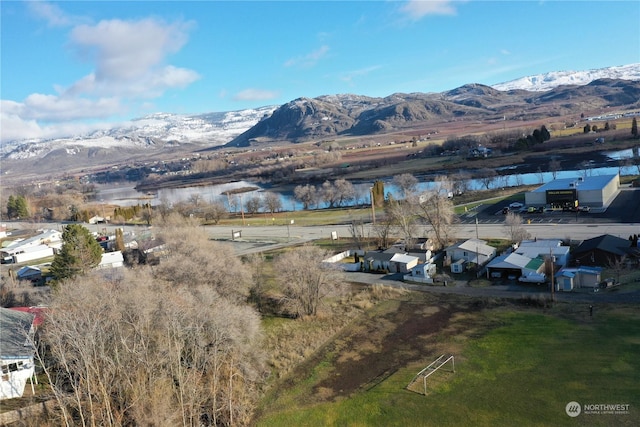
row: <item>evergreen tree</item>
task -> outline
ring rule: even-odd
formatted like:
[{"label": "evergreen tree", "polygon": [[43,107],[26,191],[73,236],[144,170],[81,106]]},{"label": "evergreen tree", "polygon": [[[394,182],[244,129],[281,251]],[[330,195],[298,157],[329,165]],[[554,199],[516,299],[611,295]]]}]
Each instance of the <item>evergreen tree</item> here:
[{"label": "evergreen tree", "polygon": [[543,142],[543,139],[541,131],[537,129],[535,129],[532,134],[532,137],[534,144],[538,144]]},{"label": "evergreen tree", "polygon": [[632,121],[631,132],[631,133],[634,138],[637,138],[638,136],[638,127],[636,118],[634,117]]},{"label": "evergreen tree", "polygon": [[384,203],[384,182],[377,179],[374,183],[372,191],[373,195],[373,201],[375,206],[378,207],[382,207]]},{"label": "evergreen tree", "polygon": [[124,252],[125,248],[123,231],[121,228],[117,228],[115,232],[115,238],[116,236],[115,243],[115,249],[118,251]]},{"label": "evergreen tree", "polygon": [[99,264],[102,256],[102,248],[91,234],[89,230],[81,225],[77,224],[70,224],[65,227],[62,238],[64,243],[59,253],[55,255],[50,271],[55,280],[61,280],[74,277],[80,274],[84,274]]},{"label": "evergreen tree", "polygon": [[543,124],[540,130],[543,142],[546,141],[550,140],[551,136],[549,131],[547,129]]},{"label": "evergreen tree", "polygon": [[24,196],[19,195],[15,197],[11,195],[8,199],[7,208],[7,213],[9,218],[28,218],[29,214],[27,202]]},{"label": "evergreen tree", "polygon": [[586,124],[583,130],[585,134],[590,132],[591,130],[591,126],[588,124]]}]

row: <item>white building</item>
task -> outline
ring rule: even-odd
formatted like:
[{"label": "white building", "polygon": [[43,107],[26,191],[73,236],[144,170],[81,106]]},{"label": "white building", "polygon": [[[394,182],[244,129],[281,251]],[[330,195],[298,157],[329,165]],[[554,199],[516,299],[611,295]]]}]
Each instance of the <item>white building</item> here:
[{"label": "white building", "polygon": [[562,241],[555,239],[539,239],[535,240],[526,240],[521,242],[518,248],[513,251],[516,253],[531,258],[531,259],[539,257],[547,259],[551,256],[555,258],[554,266],[559,267],[563,267],[568,264],[569,258],[570,247],[566,246],[562,246]]},{"label": "white building", "polygon": [[537,207],[548,206],[562,208],[567,207],[571,208],[579,206],[586,206],[598,208],[606,206],[614,199],[618,192],[620,187],[619,173],[614,175],[607,175],[557,179],[547,183],[531,191],[525,193],[525,202],[527,206],[532,206]]},{"label": "white building", "polygon": [[35,352],[33,344],[34,327],[33,325],[35,316],[33,314],[0,307],[0,362],[2,374],[0,385],[0,400],[22,397],[27,381],[31,381],[32,386],[35,372],[34,356]]},{"label": "white building", "polygon": [[483,265],[496,256],[496,249],[493,247],[488,245],[486,241],[478,239],[467,239],[469,240],[459,242],[445,249],[447,260],[452,263],[461,260],[480,265]]}]

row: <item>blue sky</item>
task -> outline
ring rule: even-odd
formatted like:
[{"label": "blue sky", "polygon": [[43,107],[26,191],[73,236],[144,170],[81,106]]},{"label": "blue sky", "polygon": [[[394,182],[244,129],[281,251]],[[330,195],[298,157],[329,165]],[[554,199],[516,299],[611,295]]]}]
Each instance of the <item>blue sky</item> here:
[{"label": "blue sky", "polygon": [[345,93],[384,97],[396,92],[441,92],[469,83],[494,84],[548,71],[585,70],[640,62],[640,4],[637,0],[617,1],[417,1],[164,1],[56,2],[34,1],[1,1],[1,140],[68,135],[157,112],[194,113],[229,111],[285,103],[296,98]]}]

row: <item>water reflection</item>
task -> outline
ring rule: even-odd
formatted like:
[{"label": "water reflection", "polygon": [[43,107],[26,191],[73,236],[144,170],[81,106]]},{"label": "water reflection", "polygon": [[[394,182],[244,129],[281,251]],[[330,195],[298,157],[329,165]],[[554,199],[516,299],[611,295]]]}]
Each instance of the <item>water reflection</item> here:
[{"label": "water reflection", "polygon": [[[196,199],[210,203],[217,202],[223,203],[231,212],[239,212],[241,197],[245,202],[252,196],[263,197],[265,191],[270,191],[263,185],[249,181],[239,181],[223,184],[178,188],[161,189],[152,194],[147,194],[136,191],[133,187],[115,187],[97,186],[97,199],[102,200],[106,203],[124,206],[130,206],[150,202],[154,207],[164,202],[170,205]],[[553,172],[538,172],[536,173],[515,174],[498,176],[489,184],[491,189],[511,186],[543,184],[554,179]],[[635,166],[606,167],[590,168],[586,166],[581,170],[557,171],[554,178],[573,178],[591,176],[620,174],[621,176],[634,174],[637,170]],[[368,182],[354,184],[357,197],[349,203],[353,205],[361,205],[370,203],[370,195],[369,190],[373,183]],[[302,204],[296,200],[291,192],[278,193],[283,210],[288,211],[302,210]],[[478,179],[472,179],[465,182],[467,190],[480,190],[486,188],[485,182]],[[395,198],[399,197],[400,191],[390,180],[385,180],[385,194],[391,193]],[[252,187],[256,189],[242,193],[242,196],[235,194],[227,195],[223,193],[247,187]],[[433,188],[435,184],[431,182],[421,182],[418,186],[419,191],[423,191]],[[327,208],[328,204],[320,201],[317,206],[313,204],[312,208]]]}]

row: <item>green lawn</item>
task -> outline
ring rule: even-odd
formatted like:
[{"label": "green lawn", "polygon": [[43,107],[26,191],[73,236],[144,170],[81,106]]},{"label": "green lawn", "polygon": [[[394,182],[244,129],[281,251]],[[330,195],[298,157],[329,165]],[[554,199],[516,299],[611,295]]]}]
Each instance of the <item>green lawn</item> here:
[{"label": "green lawn", "polygon": [[[586,307],[565,306],[562,310],[556,306],[552,314],[514,309],[494,309],[475,314],[477,322],[488,327],[479,337],[453,335],[446,338],[452,342],[462,342],[461,351],[456,354],[456,374],[436,374],[427,396],[408,391],[404,388],[421,367],[400,365],[394,374],[368,391],[362,391],[341,400],[305,406],[305,394],[313,389],[309,386],[325,371],[330,360],[326,358],[313,369],[313,374],[280,393],[273,407],[289,409],[269,414],[268,409],[258,425],[264,426],[322,426],[329,425],[352,426],[516,426],[601,425],[608,426],[635,425],[640,416],[640,361],[640,314],[635,308],[597,307],[593,317],[589,317]],[[597,414],[583,414],[574,419],[566,415],[565,406],[570,400],[584,404],[630,404],[630,413],[621,415]],[[423,367],[433,360],[425,359]]]}]

